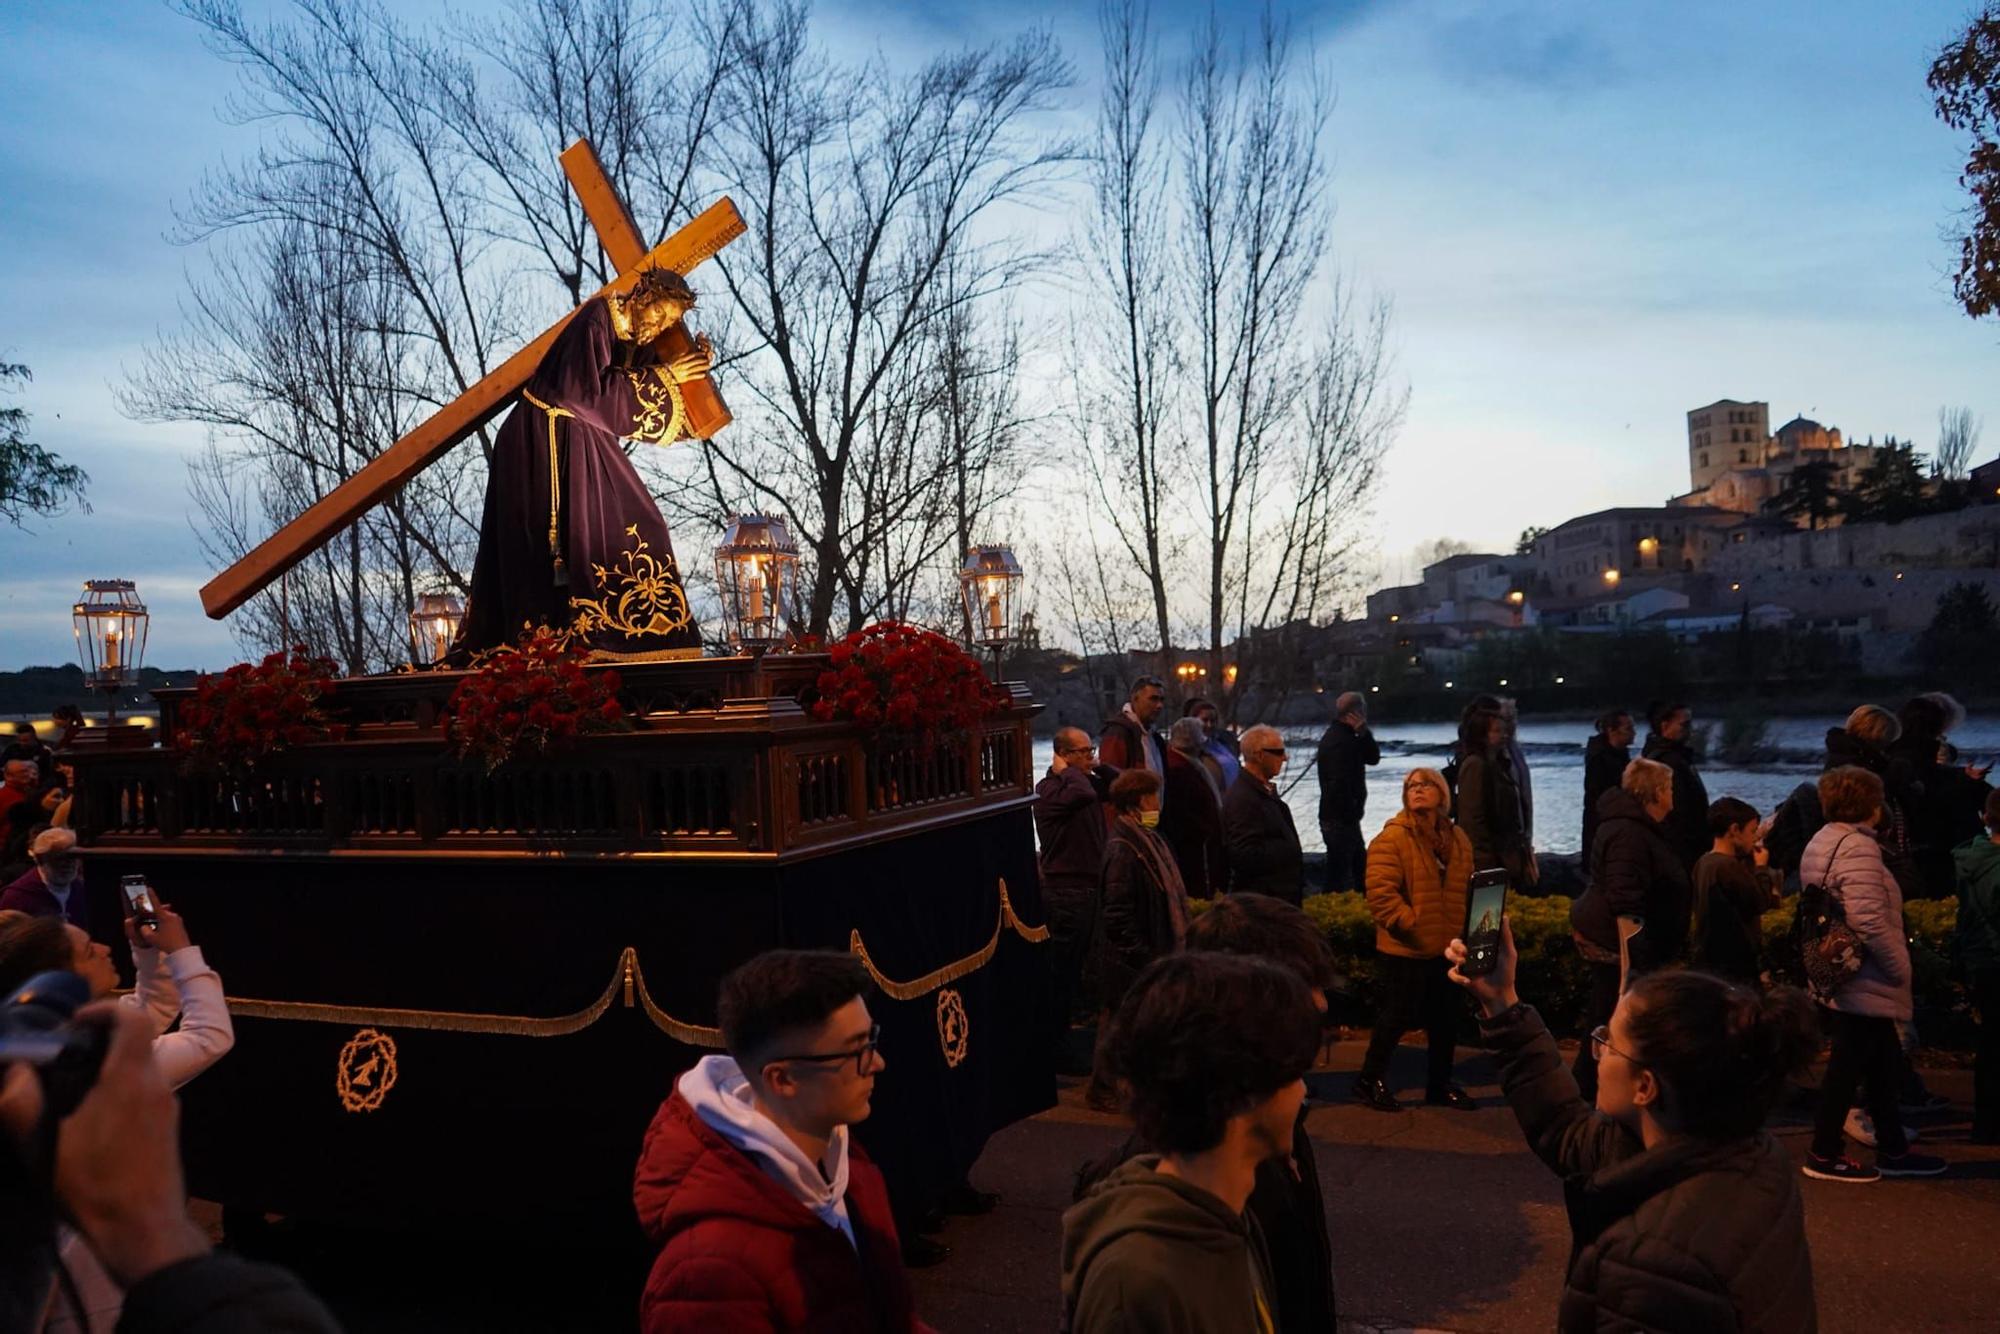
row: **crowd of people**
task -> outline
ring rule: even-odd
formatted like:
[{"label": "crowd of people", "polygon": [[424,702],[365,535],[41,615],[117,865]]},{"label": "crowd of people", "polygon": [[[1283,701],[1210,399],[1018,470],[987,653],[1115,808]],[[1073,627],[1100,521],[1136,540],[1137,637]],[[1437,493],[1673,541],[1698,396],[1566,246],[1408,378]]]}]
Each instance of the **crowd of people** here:
[{"label": "crowd of people", "polygon": [[[1767,817],[1737,797],[1708,798],[1685,705],[1653,706],[1640,755],[1630,714],[1607,714],[1585,750],[1585,890],[1572,903],[1574,942],[1590,973],[1583,1042],[1570,1060],[1516,986],[1518,952],[1505,917],[1491,970],[1470,969],[1463,929],[1474,875],[1497,867],[1517,893],[1538,885],[1531,778],[1511,701],[1482,695],[1465,707],[1451,764],[1407,772],[1398,809],[1365,838],[1367,769],[1382,760],[1361,695],[1341,695],[1317,754],[1328,888],[1360,892],[1375,923],[1379,1011],[1352,1093],[1364,1106],[1400,1113],[1388,1059],[1410,1029],[1426,1033],[1425,1102],[1450,1109],[1475,1105],[1452,1077],[1468,997],[1527,1146],[1563,1181],[1573,1238],[1558,1328],[1812,1330],[1817,1319],[1799,1170],[1765,1125],[1786,1087],[1828,1046],[1803,1176],[1836,1183],[1941,1173],[1947,1164],[1915,1150],[1904,1109],[1931,1102],[1910,1057],[1917,1040],[1904,902],[1948,892],[1959,898],[1958,957],[1982,1015],[2000,1003],[2000,796],[1949,748],[1962,712],[1944,695],[1858,709],[1828,735],[1826,768]],[[1320,1056],[1335,969],[1326,937],[1302,908],[1306,861],[1283,790],[1286,739],[1264,724],[1233,735],[1199,698],[1164,729],[1165,687],[1144,677],[1098,737],[1064,727],[1033,807],[1061,1017],[1097,1020],[1087,1097],[1129,1115],[1132,1133],[1112,1153],[1081,1165],[1063,1227],[1059,1285],[1069,1331],[1334,1329],[1334,1266],[1302,1079]],[[921,1330],[889,1188],[852,1134],[897,1055],[883,1046],[868,971],[847,952],[777,950],[754,957],[723,979],[716,1008],[725,1049],[679,1076],[638,1148],[633,1204],[656,1255],[639,1303],[644,1330]],[[0,1326],[54,1330],[333,1330],[325,1309],[285,1273],[213,1253],[182,1199],[171,1092],[225,1056],[234,1040],[220,982],[170,905],[123,925],[138,983],[121,1001],[109,952],[90,932],[73,833],[41,819],[0,905],[0,996],[69,974],[96,1000],[77,1020],[109,1031],[99,1080],[49,1136],[40,1081],[16,1064],[0,1086],[1,1173],[46,1191],[64,1221],[19,1228],[0,1285]],[[2000,1022],[1982,1024],[1972,1138],[2000,1143]],[[1804,991],[1768,970],[1762,916],[1797,897]],[[44,806],[39,756],[9,755],[6,810]]]}]

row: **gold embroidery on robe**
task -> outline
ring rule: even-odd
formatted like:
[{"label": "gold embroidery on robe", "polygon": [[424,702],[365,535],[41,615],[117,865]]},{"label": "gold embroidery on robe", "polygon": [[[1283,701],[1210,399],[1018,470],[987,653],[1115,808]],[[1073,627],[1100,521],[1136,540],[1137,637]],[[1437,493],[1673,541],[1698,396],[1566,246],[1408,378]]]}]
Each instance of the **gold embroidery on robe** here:
[{"label": "gold embroidery on robe", "polygon": [[662,560],[651,554],[636,525],[626,528],[627,536],[636,540],[636,547],[625,551],[615,569],[592,565],[593,577],[602,596],[596,599],[570,598],[570,605],[577,613],[569,632],[582,637],[601,630],[633,637],[673,635],[690,627],[693,618],[672,556]]},{"label": "gold embroidery on robe", "polygon": [[679,385],[665,366],[636,370],[627,368],[624,372],[632,384],[637,406],[637,416],[628,438],[642,442],[662,444],[670,443],[682,433],[686,423],[685,402]]}]

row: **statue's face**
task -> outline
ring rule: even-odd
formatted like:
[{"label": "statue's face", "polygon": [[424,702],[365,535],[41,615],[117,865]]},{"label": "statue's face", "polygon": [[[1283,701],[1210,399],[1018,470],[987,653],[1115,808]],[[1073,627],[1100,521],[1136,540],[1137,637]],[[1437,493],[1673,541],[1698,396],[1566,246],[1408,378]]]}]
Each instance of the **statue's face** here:
[{"label": "statue's face", "polygon": [[656,297],[650,300],[633,300],[628,302],[628,310],[631,317],[634,342],[642,346],[649,345],[685,316],[688,305],[672,297]]}]

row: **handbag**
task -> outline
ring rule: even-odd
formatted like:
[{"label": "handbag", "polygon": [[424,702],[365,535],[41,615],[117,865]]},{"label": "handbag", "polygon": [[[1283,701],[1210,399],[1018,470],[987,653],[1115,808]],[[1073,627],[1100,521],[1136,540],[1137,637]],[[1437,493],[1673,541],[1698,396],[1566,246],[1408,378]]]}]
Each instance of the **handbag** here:
[{"label": "handbag", "polygon": [[[1860,970],[1866,955],[1866,945],[1848,923],[1839,897],[1822,884],[1810,884],[1801,889],[1795,921],[1801,952],[1801,961],[1808,993],[1817,1003],[1829,1005],[1842,984]],[[1829,871],[1845,841],[1844,836],[1828,858]]]}]

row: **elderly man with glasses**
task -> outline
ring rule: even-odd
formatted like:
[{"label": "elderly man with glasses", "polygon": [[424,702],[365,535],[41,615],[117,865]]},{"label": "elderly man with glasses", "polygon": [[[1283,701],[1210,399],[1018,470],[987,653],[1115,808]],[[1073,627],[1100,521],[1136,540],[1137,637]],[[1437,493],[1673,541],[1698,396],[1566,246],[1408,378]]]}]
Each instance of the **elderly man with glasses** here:
[{"label": "elderly man with glasses", "polygon": [[1103,801],[1117,770],[1098,764],[1091,737],[1079,727],[1063,727],[1056,733],[1051,767],[1037,785],[1033,814],[1039,847],[1043,904],[1054,947],[1056,1040],[1060,1059],[1067,1029],[1079,1008],[1092,1009],[1080,993],[1083,967],[1090,951],[1101,904],[1101,874],[1109,832]]},{"label": "elderly man with glasses", "polygon": [[27,871],[0,891],[0,910],[15,910],[34,916],[60,917],[87,932],[89,928],[86,892],[73,831],[59,827],[47,829],[35,836],[29,848],[34,863]]},{"label": "elderly man with glasses", "polygon": [[1303,898],[1303,855],[1291,810],[1274,785],[1287,757],[1284,739],[1274,727],[1259,724],[1242,733],[1242,770],[1224,798],[1222,814],[1224,837],[1231,874],[1231,893],[1260,892],[1297,906]]}]

